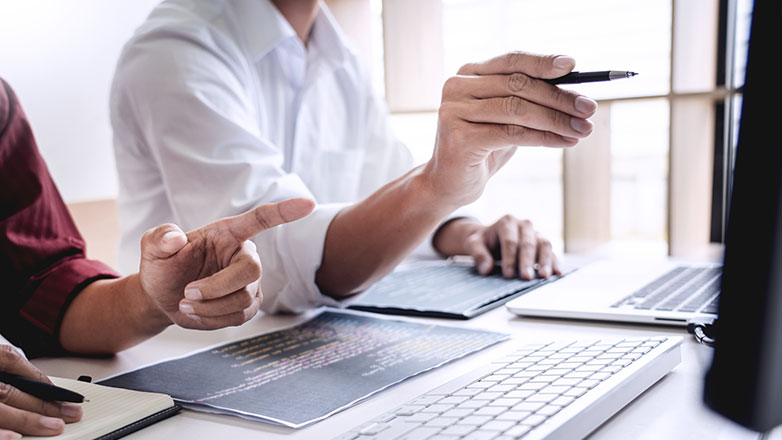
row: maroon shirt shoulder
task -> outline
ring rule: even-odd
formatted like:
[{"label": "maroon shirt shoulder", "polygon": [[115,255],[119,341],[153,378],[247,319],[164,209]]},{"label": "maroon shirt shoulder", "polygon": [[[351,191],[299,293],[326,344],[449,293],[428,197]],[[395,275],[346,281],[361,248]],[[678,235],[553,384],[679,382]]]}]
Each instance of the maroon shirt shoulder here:
[{"label": "maroon shirt shoulder", "polygon": [[2,285],[0,292],[0,334],[23,349],[30,357],[62,353],[58,338],[59,326],[66,309],[74,297],[89,283],[101,278],[118,277],[111,268],[100,262],[86,259],[84,241],[73,221],[58,191],[38,150],[29,124],[15,95],[9,85],[0,78],[0,278]]}]

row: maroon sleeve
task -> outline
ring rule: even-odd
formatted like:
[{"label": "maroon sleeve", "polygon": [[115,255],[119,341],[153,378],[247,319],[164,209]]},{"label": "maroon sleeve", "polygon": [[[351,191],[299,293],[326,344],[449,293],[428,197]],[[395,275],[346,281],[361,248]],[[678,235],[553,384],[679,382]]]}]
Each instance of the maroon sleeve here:
[{"label": "maroon sleeve", "polygon": [[21,347],[30,357],[62,353],[58,338],[59,327],[66,308],[78,292],[91,282],[101,278],[117,277],[116,273],[105,264],[85,258],[85,244],[70,215],[39,153],[30,127],[14,93],[8,85],[0,79],[0,281],[0,333],[13,343]]}]

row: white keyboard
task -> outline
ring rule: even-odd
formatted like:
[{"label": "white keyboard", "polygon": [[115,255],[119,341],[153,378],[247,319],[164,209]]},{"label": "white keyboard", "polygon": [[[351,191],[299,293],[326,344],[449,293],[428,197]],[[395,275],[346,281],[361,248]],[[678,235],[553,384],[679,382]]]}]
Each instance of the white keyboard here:
[{"label": "white keyboard", "polygon": [[365,440],[488,439],[492,440],[554,438],[572,439],[584,437],[666,374],[680,362],[681,337],[650,337],[604,340],[556,342],[524,346],[508,357],[467,374],[422,395],[394,410],[358,426],[337,438],[341,440]]}]

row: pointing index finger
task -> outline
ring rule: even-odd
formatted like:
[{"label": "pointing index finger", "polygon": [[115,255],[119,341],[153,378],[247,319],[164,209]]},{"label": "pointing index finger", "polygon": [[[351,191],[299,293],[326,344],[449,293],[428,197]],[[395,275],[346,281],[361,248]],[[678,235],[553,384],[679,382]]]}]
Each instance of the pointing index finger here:
[{"label": "pointing index finger", "polygon": [[240,240],[248,240],[264,230],[277,226],[281,224],[297,220],[309,214],[314,209],[315,203],[311,199],[303,198],[294,198],[275,203],[261,205],[242,214],[225,219],[226,224],[234,236]]}]

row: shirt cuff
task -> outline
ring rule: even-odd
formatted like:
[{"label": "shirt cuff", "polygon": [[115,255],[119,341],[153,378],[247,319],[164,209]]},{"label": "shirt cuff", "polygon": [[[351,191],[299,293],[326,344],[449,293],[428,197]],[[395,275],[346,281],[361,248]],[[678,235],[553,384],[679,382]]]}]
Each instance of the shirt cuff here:
[{"label": "shirt cuff", "polygon": [[261,308],[265,313],[300,313],[312,308],[325,305],[339,308],[341,302],[322,293],[315,283],[315,275],[321,264],[326,235],[329,227],[334,218],[347,204],[323,204],[317,206],[310,215],[302,219],[273,228],[258,235],[255,240],[261,260],[262,268],[261,288],[264,296]]},{"label": "shirt cuff", "polygon": [[62,318],[68,305],[83,288],[97,279],[118,277],[115,271],[106,265],[100,262],[79,257],[74,257],[62,260],[45,272],[32,277],[28,283],[26,290],[33,290],[32,294],[19,312],[22,317],[47,334],[53,336],[57,335]]}]

